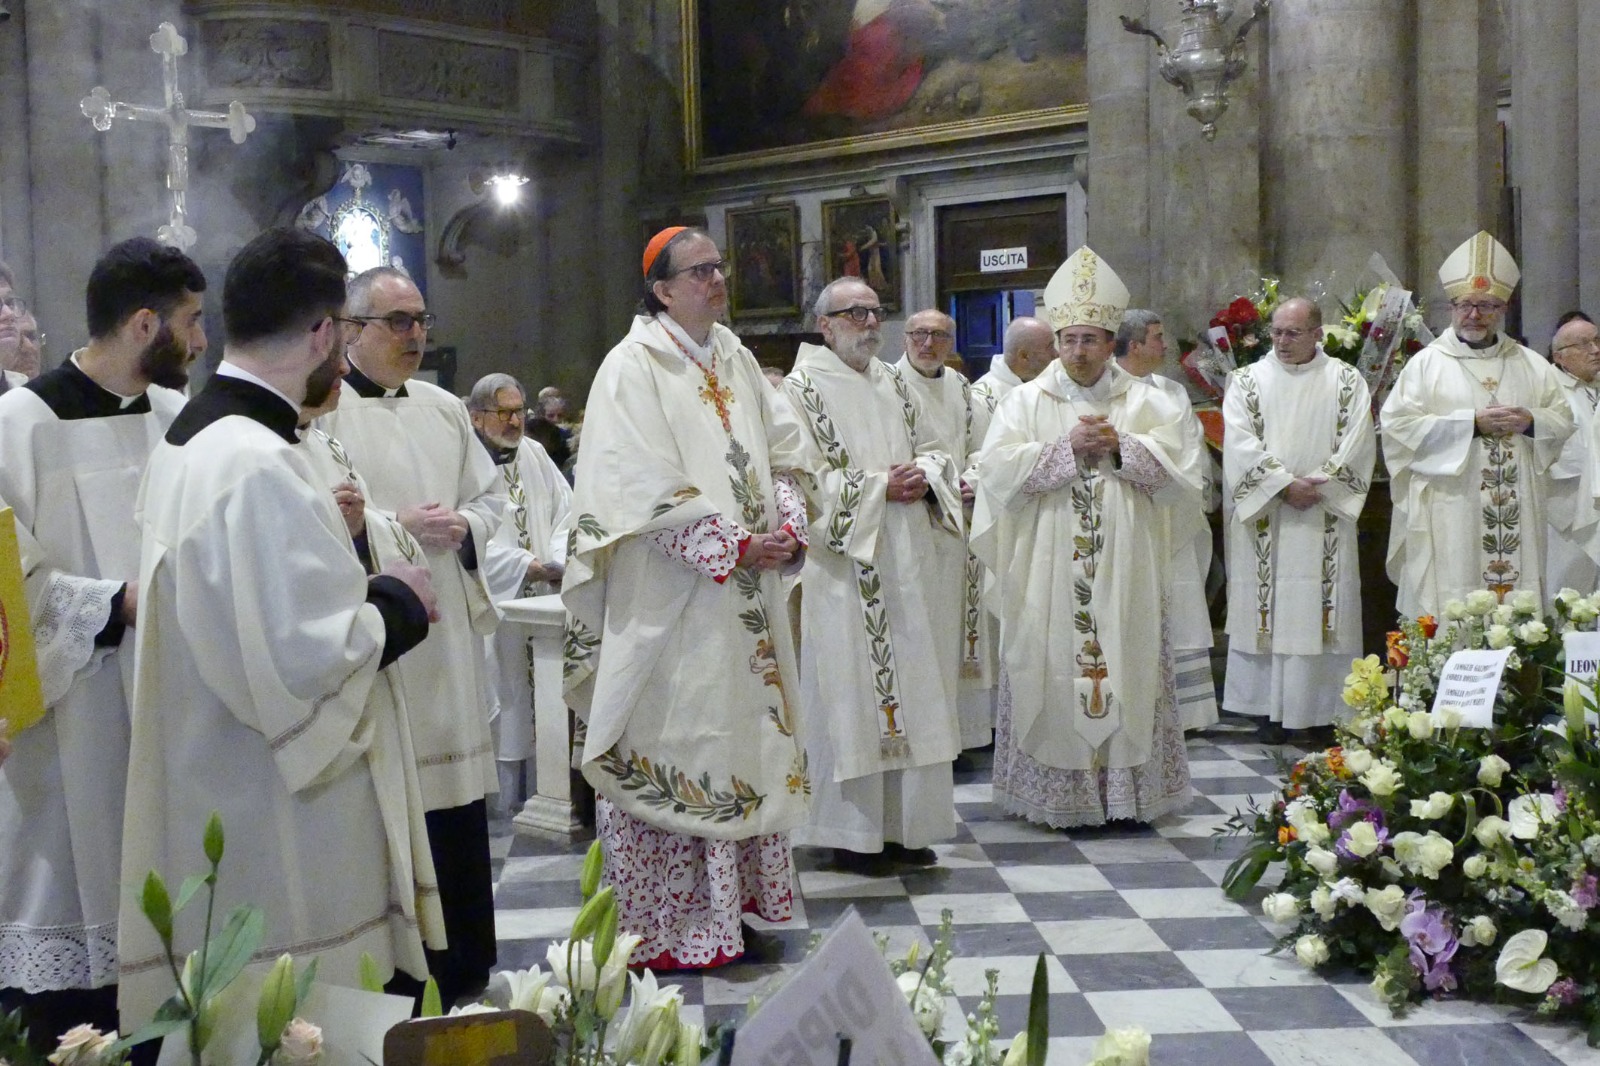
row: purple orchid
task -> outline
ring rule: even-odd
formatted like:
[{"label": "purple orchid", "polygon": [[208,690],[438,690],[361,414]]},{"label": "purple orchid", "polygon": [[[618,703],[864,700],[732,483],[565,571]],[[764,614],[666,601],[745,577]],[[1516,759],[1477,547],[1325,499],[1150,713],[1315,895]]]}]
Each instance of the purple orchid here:
[{"label": "purple orchid", "polygon": [[1359,820],[1372,821],[1381,826],[1382,822],[1382,813],[1373,802],[1352,796],[1348,790],[1341,790],[1336,809],[1330,812],[1327,818],[1327,823],[1330,830],[1336,832],[1343,830],[1350,823]]},{"label": "purple orchid", "polygon": [[1600,905],[1600,882],[1594,874],[1584,874],[1573,883],[1570,893],[1576,903],[1586,911]]}]

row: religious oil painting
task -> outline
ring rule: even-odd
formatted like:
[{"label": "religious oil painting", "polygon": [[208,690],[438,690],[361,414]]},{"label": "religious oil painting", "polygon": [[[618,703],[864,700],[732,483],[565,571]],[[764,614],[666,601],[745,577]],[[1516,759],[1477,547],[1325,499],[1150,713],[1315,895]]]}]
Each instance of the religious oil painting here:
[{"label": "religious oil painting", "polygon": [[729,284],[730,309],[734,318],[795,316],[799,314],[799,214],[797,204],[786,204],[729,210],[726,216],[727,238],[725,255],[731,265]]},{"label": "religious oil painting", "polygon": [[821,203],[824,247],[826,251],[824,283],[843,277],[856,277],[865,281],[874,291],[887,312],[899,311],[900,283],[900,264],[893,205],[888,197],[856,197]]},{"label": "religious oil painting", "polygon": [[423,178],[420,168],[401,165],[346,161],[333,188],[305,204],[298,217],[298,226],[331,239],[345,256],[352,275],[379,266],[395,267],[410,276],[425,297],[426,289]]},{"label": "religious oil painting", "polygon": [[1087,112],[1086,0],[725,0],[683,0],[686,155],[690,171],[716,171],[1050,127],[1084,120]]}]

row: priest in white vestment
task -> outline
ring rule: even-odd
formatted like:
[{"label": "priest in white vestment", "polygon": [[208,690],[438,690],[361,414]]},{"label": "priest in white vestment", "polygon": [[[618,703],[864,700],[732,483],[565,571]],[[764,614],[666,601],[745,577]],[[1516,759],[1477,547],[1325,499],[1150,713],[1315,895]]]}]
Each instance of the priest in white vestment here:
[{"label": "priest in white vestment", "polygon": [[[527,393],[512,376],[496,372],[477,381],[467,401],[474,430],[494,462],[500,479],[495,490],[508,499],[501,526],[488,545],[483,566],[491,597],[496,604],[512,599],[558,593],[565,565],[572,493],[568,480],[539,443],[523,433]],[[504,623],[485,642],[491,690],[491,726],[500,774],[501,804],[514,813],[527,797],[534,741],[533,679],[533,641],[522,626]]]},{"label": "priest in white vestment", "polygon": [[[342,347],[345,262],[333,244],[301,230],[270,230],[246,245],[229,267],[222,300],[228,342],[221,365],[174,421],[152,454],[137,504],[143,532],[130,761],[122,861],[119,1005],[125,1032],[144,1024],[175,989],[160,939],[140,912],[137,887],[153,869],[172,887],[206,867],[200,839],[211,811],[220,812],[228,846],[216,888],[216,914],[250,902],[266,913],[260,960],[286,952],[319,962],[320,981],[357,986],[367,953],[385,977],[398,967],[414,978],[425,977],[426,961],[404,874],[396,872],[384,813],[398,784],[380,776],[376,734],[394,729],[393,704],[372,699],[383,668],[424,640],[436,606],[426,568],[398,560],[368,579],[334,495],[297,440],[296,425],[313,376],[337,377]],[[206,908],[192,905],[177,916],[173,943],[180,954],[199,947]]]},{"label": "priest in white vestment", "polygon": [[1195,508],[1172,508],[1167,512],[1174,525],[1171,535],[1179,555],[1175,562],[1171,584],[1170,621],[1180,713],[1185,729],[1202,729],[1218,723],[1215,679],[1211,667],[1211,651],[1214,641],[1206,590],[1213,553],[1212,530],[1207,514],[1216,507],[1220,472],[1205,440],[1203,429],[1193,410],[1190,395],[1182,383],[1157,372],[1165,357],[1164,327],[1158,314],[1146,309],[1129,309],[1113,339],[1113,353],[1119,368],[1163,392],[1186,411],[1185,427],[1204,479],[1201,498]]},{"label": "priest in white vestment", "polygon": [[[964,508],[960,518],[963,535],[959,546],[948,538],[935,538],[929,602],[936,608],[933,620],[937,639],[957,647],[958,677],[957,699],[959,744],[963,750],[984,748],[992,742],[992,695],[996,663],[991,658],[990,619],[982,604],[983,568],[967,549],[965,533],[973,491],[963,475],[960,485]],[[908,384],[921,405],[923,416],[940,449],[950,456],[955,471],[964,472],[977,453],[988,422],[986,404],[972,395],[971,386],[963,374],[945,364],[955,349],[955,322],[947,315],[933,308],[909,315],[905,325],[905,355],[889,368]]]},{"label": "priest in white vestment", "polygon": [[396,673],[411,722],[450,949],[430,957],[430,966],[446,1005],[485,986],[496,955],[486,796],[498,789],[489,721],[490,686],[482,645],[499,623],[481,564],[488,543],[498,529],[505,504],[494,465],[474,435],[465,405],[451,393],[416,377],[433,319],[416,285],[400,271],[384,267],[367,271],[351,280],[348,314],[363,327],[348,353],[352,365],[338,409],[316,423],[344,446],[371,491],[367,504],[393,515],[424,549],[416,560],[430,567],[442,615],[425,645],[399,663]]},{"label": "priest in white vestment", "polygon": [[1031,316],[1019,316],[1011,321],[1004,334],[1002,355],[991,362],[989,370],[972,383],[974,398],[980,400],[990,416],[999,402],[1020,385],[1035,378],[1055,360],[1054,335],[1047,323]]},{"label": "priest in white vestment", "polygon": [[957,647],[952,628],[937,623],[950,594],[939,560],[964,550],[959,471],[940,443],[924,405],[905,378],[878,360],[882,308],[875,292],[859,279],[841,278],[823,289],[815,305],[816,320],[828,346],[802,344],[784,388],[816,448],[815,495],[819,541],[803,572],[801,664],[802,702],[814,793],[810,822],[795,834],[796,844],[834,847],[842,864],[872,867],[889,860],[928,864],[937,859],[930,845],[955,835],[952,761],[960,749],[956,709]]},{"label": "priest in white vestment", "polygon": [[1508,301],[1520,275],[1510,253],[1485,231],[1457,247],[1439,271],[1440,279],[1451,302],[1452,324],[1435,342],[1408,359],[1378,418],[1394,507],[1386,569],[1398,588],[1397,607],[1402,616],[1440,615],[1446,603],[1485,588],[1502,600],[1513,590],[1531,590],[1546,604],[1557,590],[1544,587],[1545,517],[1551,470],[1575,424],[1557,371],[1540,355],[1501,332]]},{"label": "priest in white vestment", "polygon": [[643,255],[644,312],[605,358],[591,387],[576,470],[572,531],[562,595],[570,614],[565,668],[567,701],[588,724],[580,768],[597,793],[596,821],[608,882],[615,886],[620,926],[644,938],[630,961],[655,968],[708,968],[741,959],[777,961],[740,921],[744,911],[775,922],[791,917],[793,876],[787,832],[803,821],[812,780],[802,749],[794,653],[782,602],[781,573],[802,563],[809,533],[799,480],[808,464],[806,441],[790,409],[763,379],[755,358],[718,319],[727,309],[726,267],[715,244],[699,229],[671,226],[651,239]]},{"label": "priest in white vestment", "polygon": [[1600,402],[1600,343],[1594,323],[1577,316],[1559,326],[1551,342],[1552,359],[1576,427],[1552,466],[1546,543],[1545,586],[1549,593],[1568,587],[1587,595],[1600,587],[1600,514],[1595,496],[1600,489],[1600,439],[1600,420],[1595,417]]},{"label": "priest in white vestment", "polygon": [[139,607],[139,537],[134,515],[139,484],[151,451],[183,405],[188,366],[207,348],[201,321],[205,276],[189,257],[148,237],[119,242],[96,264],[85,291],[91,341],[59,367],[0,396],[0,495],[14,511],[46,716],[14,738],[16,759],[0,771],[0,1014],[20,1007],[38,1047],[53,1052],[56,1038],[78,1023],[115,1028],[122,816],[128,761],[133,629],[144,622]]},{"label": "priest in white vestment", "polygon": [[[1376,449],[1368,387],[1356,367],[1326,355],[1321,346],[1321,313],[1308,299],[1282,301],[1272,316],[1273,349],[1259,361],[1232,372],[1224,400],[1224,483],[1228,498],[1229,649],[1223,706],[1286,730],[1325,727],[1347,712],[1341,694],[1350,661],[1362,655],[1361,592],[1356,524],[1369,490]],[[1266,739],[1283,739],[1268,728]]]},{"label": "priest in white vestment", "polygon": [[22,356],[22,330],[24,317],[26,313],[25,307],[14,291],[14,277],[10,269],[4,262],[0,260],[0,396],[16,386],[24,385],[30,377],[17,366]]},{"label": "priest in white vestment", "polygon": [[1127,303],[1127,291],[1111,269],[1085,246],[1068,258],[1046,288],[1047,308],[1061,354],[1058,362],[1006,398],[997,411],[978,461],[978,495],[973,524],[973,546],[997,579],[1004,633],[993,781],[994,801],[1009,812],[1055,827],[1102,824],[1113,819],[1152,820],[1188,802],[1189,774],[1174,680],[1168,604],[1175,555],[1168,508],[1197,508],[1203,477],[1185,427],[1185,410],[1161,391],[1126,374],[1111,361],[1113,335]]}]

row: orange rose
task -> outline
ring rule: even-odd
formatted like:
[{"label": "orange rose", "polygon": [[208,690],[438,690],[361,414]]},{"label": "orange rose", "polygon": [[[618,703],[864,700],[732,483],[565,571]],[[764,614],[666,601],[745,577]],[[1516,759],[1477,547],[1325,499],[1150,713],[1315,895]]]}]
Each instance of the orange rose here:
[{"label": "orange rose", "polygon": [[1425,615],[1418,618],[1418,624],[1424,637],[1431,640],[1437,632],[1438,624],[1434,616],[1429,615]]},{"label": "orange rose", "polygon": [[1278,841],[1280,845],[1286,845],[1297,839],[1297,832],[1293,827],[1285,825],[1278,828]]}]

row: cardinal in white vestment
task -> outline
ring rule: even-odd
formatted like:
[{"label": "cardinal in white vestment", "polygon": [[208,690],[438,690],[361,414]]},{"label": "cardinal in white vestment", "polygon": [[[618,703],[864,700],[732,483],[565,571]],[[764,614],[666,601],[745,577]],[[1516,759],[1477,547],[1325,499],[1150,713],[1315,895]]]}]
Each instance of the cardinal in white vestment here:
[{"label": "cardinal in white vestment", "polygon": [[1542,357],[1501,332],[1508,301],[1521,274],[1508,251],[1484,231],[1457,247],[1438,272],[1451,303],[1452,324],[1435,342],[1408,359],[1382,409],[1379,420],[1394,509],[1387,560],[1387,572],[1398,588],[1397,606],[1402,616],[1440,615],[1448,602],[1485,588],[1502,601],[1511,590],[1532,590],[1546,604],[1557,590],[1546,588],[1543,581],[1546,511],[1550,472],[1575,424],[1557,371]]},{"label": "cardinal in white vestment", "polygon": [[1600,587],[1600,509],[1596,509],[1600,455],[1600,420],[1595,417],[1600,402],[1600,343],[1594,323],[1577,316],[1559,326],[1551,342],[1552,359],[1576,426],[1551,468],[1545,567],[1547,592],[1570,588],[1587,595]]},{"label": "cardinal in white vestment", "polygon": [[937,859],[930,845],[955,835],[952,760],[960,749],[956,709],[957,645],[954,628],[936,621],[949,607],[949,570],[938,563],[964,552],[958,471],[906,378],[877,359],[882,311],[876,292],[859,279],[842,278],[822,290],[814,309],[827,347],[803,344],[784,387],[816,447],[818,549],[811,553],[802,576],[802,701],[815,795],[810,823],[794,835],[797,844],[833,847],[846,865],[870,865],[887,860],[927,864]]},{"label": "cardinal in white vestment", "polygon": [[1180,713],[1185,729],[1203,729],[1218,722],[1215,679],[1211,667],[1211,651],[1214,641],[1206,590],[1213,552],[1211,525],[1206,515],[1216,507],[1220,475],[1185,386],[1157,372],[1165,356],[1164,326],[1153,310],[1129,309],[1113,340],[1113,353],[1120,368],[1161,391],[1185,410],[1186,446],[1196,451],[1203,478],[1202,496],[1195,508],[1169,508],[1166,513],[1175,526],[1170,534],[1179,556],[1174,562],[1170,592],[1170,622]]},{"label": "cardinal in white vestment", "polygon": [[1280,304],[1272,316],[1273,349],[1261,360],[1232,372],[1225,397],[1224,476],[1228,499],[1229,647],[1224,705],[1230,711],[1259,717],[1288,730],[1327,726],[1346,711],[1341,694],[1350,661],[1363,653],[1356,523],[1367,496],[1376,452],[1368,386],[1354,366],[1327,356],[1320,346],[1321,314],[1309,300],[1294,297]]},{"label": "cardinal in white vestment", "polygon": [[430,956],[430,969],[447,1004],[484,987],[496,957],[486,796],[498,789],[489,721],[490,689],[482,644],[499,623],[481,565],[487,545],[499,527],[506,498],[497,491],[498,472],[474,434],[465,405],[451,393],[416,377],[433,319],[413,281],[393,268],[374,268],[351,280],[348,313],[362,327],[348,354],[352,364],[338,409],[316,423],[342,444],[370,487],[369,505],[393,515],[424,549],[416,559],[430,568],[442,615],[425,645],[399,663],[395,673],[409,714],[450,946],[446,954]]},{"label": "cardinal in white vestment", "polygon": [[[488,544],[483,567],[491,596],[496,604],[515,598],[546,595],[559,591],[566,558],[572,488],[540,443],[525,435],[526,392],[512,376],[498,372],[478,380],[467,402],[475,432],[494,462],[500,478],[497,491],[506,496],[507,505],[500,528]],[[504,623],[485,643],[492,697],[491,723],[501,778],[502,802],[509,811],[518,810],[527,796],[527,778],[534,745],[532,640],[522,627]]]},{"label": "cardinal in white vestment", "polygon": [[1001,402],[978,460],[978,493],[972,545],[997,578],[1004,629],[993,782],[994,800],[1005,810],[1056,827],[1102,824],[1114,818],[1150,821],[1188,802],[1189,775],[1174,681],[1168,602],[1175,553],[1167,507],[1197,507],[1202,478],[1180,404],[1111,363],[1112,341],[1128,296],[1114,272],[1085,246],[1063,263],[1045,292],[1061,360]]},{"label": "cardinal in white vestment", "polygon": [[[959,547],[947,538],[934,539],[934,572],[928,594],[937,611],[933,618],[938,640],[956,645],[958,668],[957,698],[959,741],[962,750],[984,748],[992,742],[991,699],[994,669],[989,618],[982,604],[983,569],[966,545],[967,514],[973,491],[963,475],[960,485],[964,505],[961,520],[963,536]],[[957,471],[965,471],[978,451],[989,418],[985,403],[972,395],[970,383],[959,371],[945,365],[955,346],[955,323],[947,314],[931,309],[914,313],[905,321],[906,353],[889,368],[905,381],[919,400],[927,426]]]},{"label": "cardinal in white vestment", "polygon": [[570,613],[565,669],[567,701],[587,723],[581,770],[598,794],[596,818],[608,882],[615,886],[621,927],[643,937],[631,963],[661,968],[706,968],[769,953],[773,944],[753,944],[739,917],[747,910],[773,922],[790,918],[792,868],[787,832],[803,820],[811,784],[802,747],[794,654],[783,607],[781,573],[800,564],[808,537],[804,498],[797,483],[809,463],[805,438],[787,405],[763,379],[755,359],[717,319],[728,306],[724,265],[716,245],[698,228],[670,227],[649,241],[643,259],[646,310],[604,360],[591,387],[576,470],[571,541],[561,596]]},{"label": "cardinal in white vestment", "polygon": [[20,1007],[37,1047],[52,1052],[59,1035],[79,1023],[115,1028],[121,825],[128,760],[133,631],[144,622],[139,607],[139,537],[133,510],[149,454],[184,404],[187,368],[207,347],[200,317],[206,278],[188,257],[149,238],[134,238],[114,246],[95,266],[85,291],[91,341],[59,367],[0,396],[0,495],[14,510],[47,716],[15,737],[16,759],[0,771],[0,1014]]},{"label": "cardinal in white vestment", "polygon": [[[376,734],[394,729],[394,704],[371,698],[382,669],[422,642],[437,608],[426,568],[398,560],[368,579],[333,493],[298,442],[295,426],[314,377],[330,380],[340,372],[345,262],[331,242],[299,230],[271,230],[247,244],[229,267],[222,298],[228,342],[221,364],[153,451],[137,504],[143,530],[131,747],[122,862],[122,884],[139,886],[153,869],[171,886],[206,867],[200,839],[211,811],[220,813],[228,844],[215,892],[218,915],[249,902],[266,912],[261,960],[289,951],[302,961],[319,960],[319,978],[335,985],[358,985],[365,953],[385,976],[398,967],[419,980],[427,965],[404,874],[394,871],[385,811],[395,802],[375,760]],[[119,1005],[125,1032],[144,1024],[176,989],[161,943],[132,890],[121,892]],[[206,908],[191,905],[176,918],[173,944],[180,954],[199,947]]]}]

